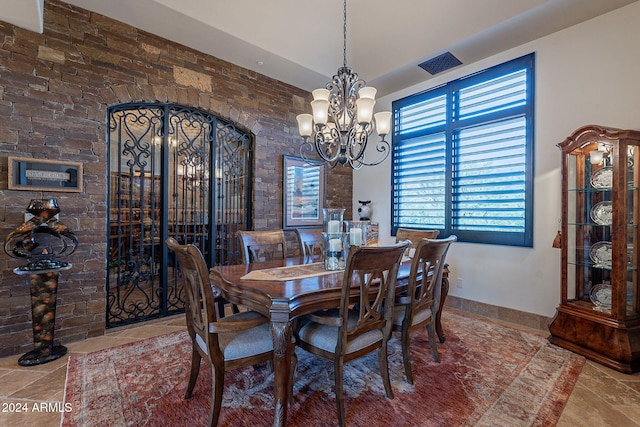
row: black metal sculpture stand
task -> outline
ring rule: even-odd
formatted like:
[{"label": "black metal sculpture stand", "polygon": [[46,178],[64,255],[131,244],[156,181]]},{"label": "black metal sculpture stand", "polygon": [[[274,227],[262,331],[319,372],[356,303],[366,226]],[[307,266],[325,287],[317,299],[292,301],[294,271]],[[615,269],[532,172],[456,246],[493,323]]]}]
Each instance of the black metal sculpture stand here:
[{"label": "black metal sculpture stand", "polygon": [[61,256],[73,254],[78,244],[76,237],[67,226],[59,222],[56,216],[60,211],[56,199],[32,199],[26,211],[33,216],[14,230],[5,238],[4,251],[13,258],[29,260],[28,264],[14,269],[15,274],[29,276],[32,314],[32,322],[34,349],[20,357],[18,363],[22,366],[33,366],[56,360],[67,353],[67,349],[61,345],[54,345],[54,329],[59,272],[70,269],[73,265],[58,260]]},{"label": "black metal sculpture stand", "polygon": [[31,366],[43,364],[57,359],[67,354],[67,348],[61,345],[54,345],[54,335],[55,317],[59,271],[71,268],[71,263],[61,268],[43,271],[36,273],[14,268],[14,273],[21,275],[29,274],[30,285],[34,350],[25,353],[17,362],[22,366]]}]

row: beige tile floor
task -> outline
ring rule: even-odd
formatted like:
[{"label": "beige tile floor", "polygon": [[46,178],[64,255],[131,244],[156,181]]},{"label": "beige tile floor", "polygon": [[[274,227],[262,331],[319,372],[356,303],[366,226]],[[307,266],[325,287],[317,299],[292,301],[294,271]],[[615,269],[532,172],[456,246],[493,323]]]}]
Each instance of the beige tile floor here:
[{"label": "beige tile floor", "polygon": [[[47,364],[33,367],[20,367],[17,363],[19,355],[0,359],[0,427],[48,427],[59,426],[60,418],[58,407],[62,407],[66,369],[67,356]],[[582,372],[557,425],[561,427],[587,426],[592,427],[640,427],[640,372],[633,375],[622,374],[588,360]],[[67,344],[68,355],[78,355],[159,335],[176,330],[185,328],[183,316],[175,316],[171,318],[149,322],[141,325],[113,330],[102,336]],[[17,408],[26,408],[28,412],[17,412]],[[36,411],[44,404],[42,411]],[[51,407],[47,408],[46,403],[51,403]]]}]

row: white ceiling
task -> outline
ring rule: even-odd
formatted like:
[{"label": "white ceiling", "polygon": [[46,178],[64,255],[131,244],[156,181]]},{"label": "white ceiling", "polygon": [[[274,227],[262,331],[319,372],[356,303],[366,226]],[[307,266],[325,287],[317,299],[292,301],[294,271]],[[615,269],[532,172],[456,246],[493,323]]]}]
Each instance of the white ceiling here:
[{"label": "white ceiling", "polygon": [[43,29],[43,10],[44,0],[0,0],[0,20],[1,20],[32,31],[42,33]]},{"label": "white ceiling", "polygon": [[[347,0],[347,63],[371,86],[377,87],[379,96],[394,92],[425,80],[432,76],[416,65],[449,50],[465,64],[471,63],[626,5],[638,0]],[[65,0],[71,4],[102,14],[144,30],[307,90],[323,86],[343,63],[343,2],[338,0]],[[42,31],[41,0],[0,0],[0,19],[34,31]]]}]

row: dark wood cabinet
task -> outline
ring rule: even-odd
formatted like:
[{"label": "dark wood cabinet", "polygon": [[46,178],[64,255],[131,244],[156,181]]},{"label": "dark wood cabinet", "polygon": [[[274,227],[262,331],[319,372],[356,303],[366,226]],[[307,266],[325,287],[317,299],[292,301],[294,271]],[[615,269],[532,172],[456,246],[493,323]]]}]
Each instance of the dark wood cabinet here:
[{"label": "dark wood cabinet", "polygon": [[591,125],[580,128],[559,144],[562,154],[562,200],[561,303],[550,325],[549,341],[621,372],[630,373],[640,370],[640,288],[638,268],[640,257],[640,132]]}]

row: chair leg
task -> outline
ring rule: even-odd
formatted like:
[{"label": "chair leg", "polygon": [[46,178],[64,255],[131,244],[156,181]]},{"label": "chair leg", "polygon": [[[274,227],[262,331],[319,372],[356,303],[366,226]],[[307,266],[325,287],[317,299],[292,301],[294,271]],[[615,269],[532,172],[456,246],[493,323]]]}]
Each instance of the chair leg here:
[{"label": "chair leg", "polygon": [[[225,306],[227,303],[227,301],[221,298],[220,297],[217,301],[218,315],[219,318],[224,318],[226,313]],[[235,304],[231,304],[231,307],[232,313],[236,314],[240,312],[239,307]]]},{"label": "chair leg", "polygon": [[342,359],[338,358],[334,362],[335,382],[335,388],[336,402],[338,415],[339,427],[345,427],[346,423],[345,418],[344,399],[343,392],[343,363]]},{"label": "chair leg", "polygon": [[428,325],[427,323],[428,337],[430,346],[432,354],[434,361],[440,363],[440,360],[437,348],[436,337],[435,326],[435,322],[433,318]]},{"label": "chair leg", "polygon": [[382,346],[379,350],[379,364],[380,372],[383,382],[385,389],[386,395],[389,399],[393,399],[394,396],[391,384],[388,366],[387,349],[387,344],[385,339]]},{"label": "chair leg", "polygon": [[192,352],[191,370],[186,392],[185,393],[185,399],[189,399],[191,397],[194,387],[196,383],[200,367],[201,361],[201,356],[193,345]]},{"label": "chair leg", "polygon": [[413,379],[410,360],[410,349],[409,347],[410,335],[409,331],[403,328],[401,337],[402,345],[403,361],[405,373],[408,382],[413,385]]},{"label": "chair leg", "polygon": [[225,306],[226,302],[224,299],[220,298],[217,301],[217,312],[218,318],[223,318],[225,315]]},{"label": "chair leg", "polygon": [[294,381],[295,373],[297,366],[297,356],[294,349],[292,353],[291,360],[290,374],[289,381],[289,405],[293,405],[295,402],[293,390]]},{"label": "chair leg", "polygon": [[213,427],[217,426],[221,409],[223,388],[224,386],[224,368],[217,368],[212,363],[211,367],[212,371],[212,378],[213,382],[212,387],[212,391],[211,406],[209,420],[209,426]]}]

